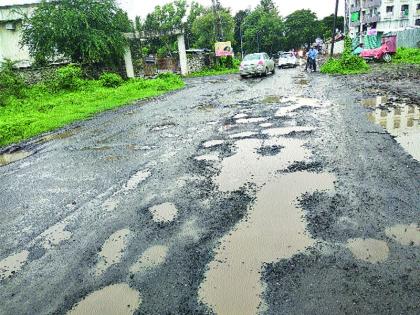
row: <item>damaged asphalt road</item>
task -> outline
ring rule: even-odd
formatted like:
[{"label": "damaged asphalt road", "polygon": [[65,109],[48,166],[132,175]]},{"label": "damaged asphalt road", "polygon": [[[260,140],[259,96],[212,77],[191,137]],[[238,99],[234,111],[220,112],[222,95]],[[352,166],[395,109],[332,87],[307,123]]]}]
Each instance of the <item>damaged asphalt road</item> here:
[{"label": "damaged asphalt road", "polygon": [[367,93],[350,86],[348,80],[301,72],[301,69],[287,69],[266,78],[241,80],[236,76],[189,79],[185,89],[150,101],[107,112],[58,133],[43,136],[25,144],[7,149],[0,157],[0,314],[13,314],[155,314],[420,314],[420,276],[420,165],[417,157],[420,113],[419,105],[410,94],[392,96],[381,92],[381,86]]}]

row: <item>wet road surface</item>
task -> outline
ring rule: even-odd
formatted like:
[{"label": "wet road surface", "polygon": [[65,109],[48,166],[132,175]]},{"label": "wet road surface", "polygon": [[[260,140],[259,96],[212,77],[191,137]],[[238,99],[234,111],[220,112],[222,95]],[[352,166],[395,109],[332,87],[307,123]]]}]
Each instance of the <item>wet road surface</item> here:
[{"label": "wet road surface", "polygon": [[367,97],[362,92],[349,89],[344,80],[287,69],[266,78],[241,80],[236,76],[190,79],[185,89],[156,99],[102,114],[58,133],[43,136],[0,155],[0,314],[258,314],[420,314],[420,222],[419,105],[408,102],[394,102],[387,108],[381,95]]}]

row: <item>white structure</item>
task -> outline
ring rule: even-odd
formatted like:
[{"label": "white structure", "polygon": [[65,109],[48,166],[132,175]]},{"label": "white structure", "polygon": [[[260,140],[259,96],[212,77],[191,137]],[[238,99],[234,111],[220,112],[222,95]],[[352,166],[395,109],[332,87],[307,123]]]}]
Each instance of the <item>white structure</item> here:
[{"label": "white structure", "polygon": [[24,4],[10,5],[0,5],[0,62],[5,59],[10,59],[18,62],[18,66],[23,67],[31,66],[31,59],[27,48],[20,45],[20,40],[23,16],[28,14],[29,16],[36,6],[41,1],[37,0],[20,2]]},{"label": "white structure", "polygon": [[364,35],[370,28],[374,28],[379,32],[385,33],[404,29],[417,26],[420,27],[420,0],[350,0],[350,4],[348,10],[350,35],[353,37],[359,34]]}]

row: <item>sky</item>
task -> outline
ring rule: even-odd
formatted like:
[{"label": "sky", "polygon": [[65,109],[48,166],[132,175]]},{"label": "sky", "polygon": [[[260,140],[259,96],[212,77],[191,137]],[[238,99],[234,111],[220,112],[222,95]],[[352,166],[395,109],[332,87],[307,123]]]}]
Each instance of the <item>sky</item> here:
[{"label": "sky", "polygon": [[[310,9],[317,13],[318,17],[321,18],[333,14],[335,9],[335,0],[274,0],[282,16],[286,16],[296,10],[303,9]],[[120,5],[126,10],[131,18],[138,16],[144,17],[149,13],[153,11],[153,8],[157,5],[161,5],[172,1],[170,0],[119,0]],[[235,13],[242,9],[253,8],[259,4],[260,0],[219,0],[222,6],[231,8],[232,12]],[[344,15],[344,0],[340,0],[340,4],[339,15]],[[205,6],[211,5],[211,0],[195,0]]]},{"label": "sky", "polygon": [[[317,13],[318,17],[322,18],[331,14],[334,13],[335,5],[335,0],[274,0],[282,16],[286,16],[296,10],[301,9],[310,9]],[[157,5],[161,5],[172,1],[170,0],[117,0],[122,8],[126,10],[131,18],[138,16],[144,17],[149,13],[153,11],[153,8]],[[257,0],[220,0],[222,6],[231,8],[232,12],[235,13],[241,9],[254,8],[261,1]],[[0,5],[23,3],[34,2],[34,0],[0,0]],[[339,15],[344,15],[344,0],[340,0],[340,4]],[[205,6],[211,5],[211,0],[195,0]],[[192,0],[188,0],[189,3]]]}]

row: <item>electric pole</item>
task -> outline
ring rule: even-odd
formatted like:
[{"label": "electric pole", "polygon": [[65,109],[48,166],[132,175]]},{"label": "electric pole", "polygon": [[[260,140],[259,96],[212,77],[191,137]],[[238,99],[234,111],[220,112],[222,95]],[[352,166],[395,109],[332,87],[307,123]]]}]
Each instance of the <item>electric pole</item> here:
[{"label": "electric pole", "polygon": [[337,17],[339,4],[339,0],[336,0],[336,4],[334,18],[332,33],[332,37],[331,52],[331,57],[333,56],[334,50],[335,39],[336,29]]}]

